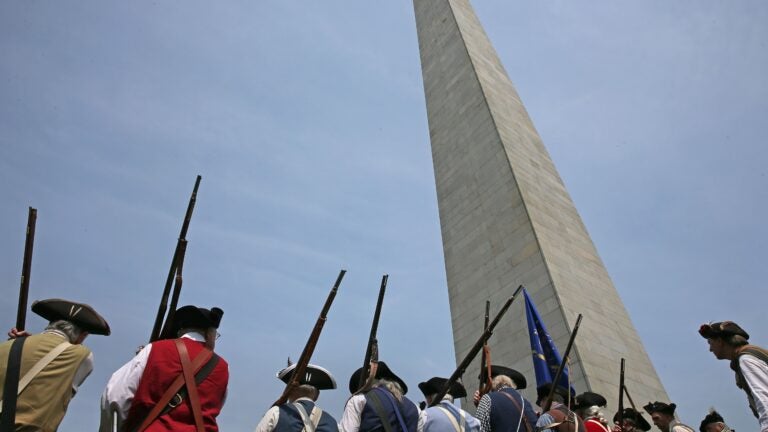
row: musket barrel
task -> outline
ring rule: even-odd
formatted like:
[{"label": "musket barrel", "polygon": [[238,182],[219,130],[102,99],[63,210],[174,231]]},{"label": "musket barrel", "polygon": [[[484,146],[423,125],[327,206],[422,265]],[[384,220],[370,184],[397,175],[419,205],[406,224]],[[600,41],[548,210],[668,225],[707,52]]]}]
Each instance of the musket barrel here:
[{"label": "musket barrel", "polygon": [[181,240],[179,244],[180,245],[179,254],[175,275],[173,291],[171,296],[171,300],[163,328],[160,335],[160,339],[168,339],[176,336],[172,334],[174,325],[175,313],[178,307],[178,303],[183,283],[183,266],[187,244],[187,240]]},{"label": "musket barrel", "polygon": [[173,282],[175,278],[176,270],[181,254],[182,242],[186,240],[186,236],[194,209],[199,186],[201,181],[201,176],[198,174],[190,198],[183,222],[166,281],[156,317],[150,337],[150,342],[156,341],[160,338],[163,327],[164,320],[168,306],[168,300]]},{"label": "musket barrel", "polygon": [[620,427],[623,427],[623,417],[624,405],[623,401],[624,397],[625,381],[625,359],[621,357],[620,366],[620,379],[619,388],[618,411],[618,423]]},{"label": "musket barrel", "polygon": [[374,313],[372,324],[363,364],[363,373],[360,374],[360,379],[358,385],[358,389],[362,388],[365,384],[369,377],[370,373],[372,357],[375,351],[377,351],[377,331],[385,293],[388,280],[388,274],[383,274],[376,306]]},{"label": "musket barrel", "polygon": [[31,275],[31,268],[33,252],[37,212],[35,208],[29,207],[23,260],[20,284],[19,299],[17,311],[16,329],[20,331],[25,329],[25,323],[28,298],[29,286]]},{"label": "musket barrel", "polygon": [[430,406],[437,405],[448,392],[450,388],[464,373],[466,369],[482,348],[485,343],[490,337],[495,328],[523,287],[524,286],[520,285],[502,307],[481,336],[462,361],[457,367],[446,383],[443,388],[435,397],[430,404]]},{"label": "musket barrel", "polygon": [[551,388],[542,408],[543,413],[549,411],[552,401],[553,395],[566,364],[577,333],[582,319],[582,314],[579,314],[577,318],[576,323],[569,339],[564,355],[553,380]]},{"label": "musket barrel", "polygon": [[[484,389],[488,384],[489,378],[487,361],[488,363],[487,355],[488,347],[487,340],[483,347],[481,357],[480,370],[481,372],[479,380],[479,390],[482,395]],[[485,307],[484,323],[483,332],[487,329],[489,325],[490,311],[490,301],[487,299]]]},{"label": "musket barrel", "polygon": [[298,382],[300,378],[305,372],[315,348],[321,332],[327,318],[327,314],[333,302],[341,282],[347,270],[342,269],[339,274],[327,298],[318,318],[293,372],[292,377],[286,386],[281,396],[274,402],[272,406],[276,406],[284,404],[287,400],[289,395],[294,388],[298,386]]}]

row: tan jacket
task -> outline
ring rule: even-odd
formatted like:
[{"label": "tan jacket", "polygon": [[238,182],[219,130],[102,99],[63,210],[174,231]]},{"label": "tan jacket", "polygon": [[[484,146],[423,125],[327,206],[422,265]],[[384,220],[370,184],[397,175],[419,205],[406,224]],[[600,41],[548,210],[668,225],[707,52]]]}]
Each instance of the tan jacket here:
[{"label": "tan jacket", "polygon": [[[90,354],[90,350],[82,345],[72,345],[63,352],[40,372],[29,384],[19,397],[17,402],[16,419],[16,432],[36,431],[47,432],[55,432],[66,411],[68,405],[73,395],[73,379],[78,368],[85,358]],[[24,376],[40,359],[67,339],[56,333],[42,333],[27,337],[23,347],[20,377]],[[10,347],[13,341],[0,343],[0,386],[4,385]]]}]

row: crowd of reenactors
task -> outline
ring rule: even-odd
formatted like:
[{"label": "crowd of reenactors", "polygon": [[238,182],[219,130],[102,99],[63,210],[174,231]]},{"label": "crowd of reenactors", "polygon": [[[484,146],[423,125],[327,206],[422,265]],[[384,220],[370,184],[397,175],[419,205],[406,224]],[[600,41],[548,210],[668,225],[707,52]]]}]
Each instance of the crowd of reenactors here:
[{"label": "crowd of reenactors", "polygon": [[[256,432],[642,432],[652,429],[644,414],[663,432],[690,432],[694,429],[680,422],[675,415],[676,404],[656,401],[643,406],[645,414],[633,408],[622,408],[609,420],[602,409],[608,404],[604,396],[590,392],[574,395],[572,389],[550,384],[539,385],[535,405],[519,391],[527,387],[526,377],[510,367],[492,365],[486,353],[488,337],[523,286],[509,299],[491,322],[486,304],[486,321],[484,333],[450,377],[432,377],[418,384],[425,401],[417,405],[407,397],[408,385],[383,361],[379,361],[376,332],[388,276],[382,280],[363,366],[349,377],[349,397],[339,420],[316,405],[321,391],[337,388],[335,377],[326,369],[309,362],[345,270],[340,272],[298,361],[279,371],[277,377],[287,384],[284,392],[256,425]],[[113,373],[101,397],[100,432],[218,431],[217,418],[225,403],[229,378],[228,363],[214,352],[224,311],[216,307],[178,306],[186,236],[200,180],[198,176],[186,213],[151,337],[129,362]],[[61,299],[36,300],[30,309],[50,322],[42,333],[32,335],[24,327],[36,209],[30,208],[16,327],[8,331],[9,340],[0,344],[0,432],[56,432],[70,401],[93,368],[93,354],[83,343],[88,335],[110,335],[109,323],[89,305]],[[728,321],[702,325],[699,332],[717,358],[729,361],[739,388],[743,389],[762,432],[768,432],[768,351],[748,343],[749,334],[736,324]],[[460,379],[470,362],[483,349],[479,389],[471,396],[476,409],[473,415],[454,404],[455,399],[469,397]],[[700,424],[700,432],[730,431],[721,416],[712,410]],[[557,384],[580,321],[579,317],[553,383]],[[170,286],[174,285],[169,308]]]},{"label": "crowd of reenactors", "polygon": [[[575,396],[563,387],[548,384],[538,387],[535,405],[519,392],[527,386],[527,379],[516,370],[498,365],[490,366],[491,383],[486,394],[475,391],[472,399],[476,407],[474,415],[456,406],[454,400],[468,396],[462,382],[434,376],[418,385],[426,401],[418,405],[407,398],[408,386],[385,362],[376,360],[370,367],[357,369],[349,379],[350,396],[339,420],[317,406],[320,391],[337,388],[335,378],[327,369],[307,363],[300,375],[296,376],[298,364],[292,364],[277,373],[277,377],[289,385],[283,401],[268,410],[256,427],[256,432],[476,432],[480,431],[507,432],[624,432],[649,431],[651,426],[644,414],[632,408],[625,408],[609,420],[603,411],[608,402],[602,395],[586,392]],[[127,363],[112,375],[101,397],[101,432],[126,431],[218,431],[216,420],[225,402],[229,377],[227,362],[213,351],[224,311],[219,308],[208,309],[189,305],[179,308],[175,312],[174,337],[153,342],[145,346]],[[0,423],[1,431],[55,431],[65,414],[69,402],[93,368],[93,354],[82,344],[89,334],[110,335],[108,322],[89,305],[58,299],[35,301],[31,310],[50,322],[44,331],[34,335],[13,329],[8,334],[10,339],[0,345],[0,382],[3,386],[2,421],[12,412],[10,423]],[[709,341],[710,349],[718,359],[729,360],[740,388],[744,390],[763,431],[768,430],[768,351],[748,343],[749,335],[732,321],[701,325],[699,333]],[[644,410],[661,432],[692,432],[693,428],[680,422],[675,415],[675,404],[656,401],[643,406]],[[701,432],[731,431],[720,415],[712,410],[698,427]],[[547,412],[536,412],[548,396],[552,398]]]}]

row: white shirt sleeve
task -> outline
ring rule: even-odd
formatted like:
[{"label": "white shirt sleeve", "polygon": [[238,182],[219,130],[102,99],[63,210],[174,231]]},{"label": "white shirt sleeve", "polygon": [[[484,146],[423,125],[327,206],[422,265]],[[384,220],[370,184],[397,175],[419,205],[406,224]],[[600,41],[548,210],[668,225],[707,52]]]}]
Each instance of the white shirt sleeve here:
[{"label": "white shirt sleeve", "polygon": [[423,432],[427,421],[428,411],[427,409],[420,411],[417,426],[417,432]]},{"label": "white shirt sleeve", "polygon": [[353,396],[347,401],[339,426],[339,432],[358,432],[360,427],[361,417],[366,401],[365,396],[361,394]]},{"label": "white shirt sleeve", "polygon": [[749,387],[752,394],[759,420],[761,432],[768,432],[768,370],[764,362],[750,355],[742,355],[739,360],[741,371]]},{"label": "white shirt sleeve", "polygon": [[256,427],[255,432],[272,432],[275,428],[279,419],[279,407],[275,406],[269,409],[262,418]]},{"label": "white shirt sleeve", "polygon": [[132,401],[146,366],[152,345],[148,344],[132,359],[113,374],[110,379],[101,397],[101,424],[100,431],[111,431],[112,427],[111,422],[111,414],[112,406],[115,406],[120,424],[125,420],[131,407]]},{"label": "white shirt sleeve", "polygon": [[94,359],[92,351],[80,364],[74,375],[72,384],[72,388],[73,396],[77,392],[79,387],[91,373],[93,371]]}]

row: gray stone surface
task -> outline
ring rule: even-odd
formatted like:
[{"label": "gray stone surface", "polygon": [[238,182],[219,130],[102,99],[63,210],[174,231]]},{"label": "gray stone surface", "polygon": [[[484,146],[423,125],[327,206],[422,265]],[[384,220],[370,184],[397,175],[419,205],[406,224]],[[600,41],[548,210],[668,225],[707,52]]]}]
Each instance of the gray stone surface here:
[{"label": "gray stone surface", "polygon": [[[627,358],[626,382],[636,404],[650,400],[668,400],[664,389],[570,197],[524,107],[477,18],[468,0],[414,0],[446,267],[456,358],[460,361],[482,332],[485,300],[491,299],[493,314],[521,283],[528,289],[559,350],[563,351],[578,313],[585,315],[571,357],[571,375],[577,392],[589,390],[603,394],[610,401],[607,413],[614,414],[617,401],[620,357]],[[515,368],[527,376],[530,384],[525,396],[535,399],[535,381],[522,298],[517,299],[491,339],[493,362]],[[467,372],[465,383],[470,393],[477,388],[478,364],[474,363]]]}]

